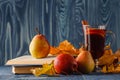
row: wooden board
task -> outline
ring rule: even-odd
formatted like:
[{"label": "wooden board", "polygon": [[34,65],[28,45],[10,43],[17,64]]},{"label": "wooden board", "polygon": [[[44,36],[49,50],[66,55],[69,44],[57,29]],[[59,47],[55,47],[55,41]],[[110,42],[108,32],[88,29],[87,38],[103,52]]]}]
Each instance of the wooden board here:
[{"label": "wooden board", "polygon": [[45,58],[37,59],[34,58],[30,55],[23,55],[25,56],[18,57],[7,61],[6,65],[20,66],[24,66],[37,65],[41,65],[47,63],[49,64],[50,63],[55,59],[55,56],[49,56]]}]

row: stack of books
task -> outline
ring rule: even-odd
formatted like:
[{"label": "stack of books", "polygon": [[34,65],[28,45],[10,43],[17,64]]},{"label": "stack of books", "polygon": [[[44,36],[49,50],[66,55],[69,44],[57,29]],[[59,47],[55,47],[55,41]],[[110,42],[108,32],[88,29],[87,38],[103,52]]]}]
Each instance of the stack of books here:
[{"label": "stack of books", "polygon": [[45,58],[36,59],[34,58],[30,55],[23,55],[25,56],[18,57],[7,61],[6,65],[8,65],[12,66],[12,72],[15,74],[31,74],[31,72],[32,74],[31,69],[42,67],[42,65],[48,63],[46,64],[50,64],[55,58],[55,56],[49,56]]}]

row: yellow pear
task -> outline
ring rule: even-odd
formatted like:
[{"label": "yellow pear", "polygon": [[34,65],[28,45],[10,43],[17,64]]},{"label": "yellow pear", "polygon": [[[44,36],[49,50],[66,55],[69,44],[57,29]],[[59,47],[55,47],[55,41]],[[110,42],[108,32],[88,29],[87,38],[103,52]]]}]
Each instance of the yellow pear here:
[{"label": "yellow pear", "polygon": [[47,40],[44,35],[40,34],[36,34],[38,35],[35,35],[30,43],[29,48],[30,53],[32,57],[37,58],[43,58],[48,56],[50,50],[50,46]]},{"label": "yellow pear", "polygon": [[83,73],[89,73],[93,71],[95,66],[95,64],[90,52],[85,50],[83,50],[83,52],[82,50],[76,58],[76,60],[78,64],[78,71],[82,72]]}]

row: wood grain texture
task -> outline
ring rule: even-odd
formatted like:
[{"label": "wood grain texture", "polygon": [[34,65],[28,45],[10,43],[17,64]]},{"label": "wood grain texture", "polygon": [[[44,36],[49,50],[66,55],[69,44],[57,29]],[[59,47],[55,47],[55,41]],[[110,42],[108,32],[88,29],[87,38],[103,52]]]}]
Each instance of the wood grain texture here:
[{"label": "wood grain texture", "polygon": [[79,43],[83,43],[84,42],[82,29],[81,20],[86,19],[89,23],[91,25],[98,25],[105,24],[108,30],[112,30],[115,34],[116,36],[115,43],[112,47],[114,51],[119,48],[120,48],[120,37],[119,33],[120,29],[120,0],[0,0],[0,65],[4,65],[8,59],[11,59],[22,55],[29,54],[29,49],[28,51],[30,41],[36,33],[34,28],[38,27],[41,33],[45,35],[51,45],[56,46],[58,45],[60,41],[62,41],[66,39],[72,43],[75,47],[79,47]]}]

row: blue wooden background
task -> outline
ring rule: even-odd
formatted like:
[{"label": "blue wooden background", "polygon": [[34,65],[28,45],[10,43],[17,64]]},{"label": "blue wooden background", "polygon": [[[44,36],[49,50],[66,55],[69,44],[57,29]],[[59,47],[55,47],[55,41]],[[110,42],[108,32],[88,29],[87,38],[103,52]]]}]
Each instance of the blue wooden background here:
[{"label": "blue wooden background", "polygon": [[115,34],[116,36],[115,43],[112,47],[114,51],[120,48],[120,33],[119,35],[120,27],[120,0],[0,0],[0,65],[4,65],[8,59],[11,59],[22,55],[29,54],[28,47],[31,40],[36,33],[35,31],[35,27],[38,27],[41,33],[45,35],[51,45],[57,46],[58,45],[60,41],[62,41],[66,39],[72,43],[75,47],[79,47],[79,43],[83,43],[83,34],[82,29],[81,20],[85,19],[92,25],[98,25],[103,24],[107,25],[107,30],[112,30]]}]

